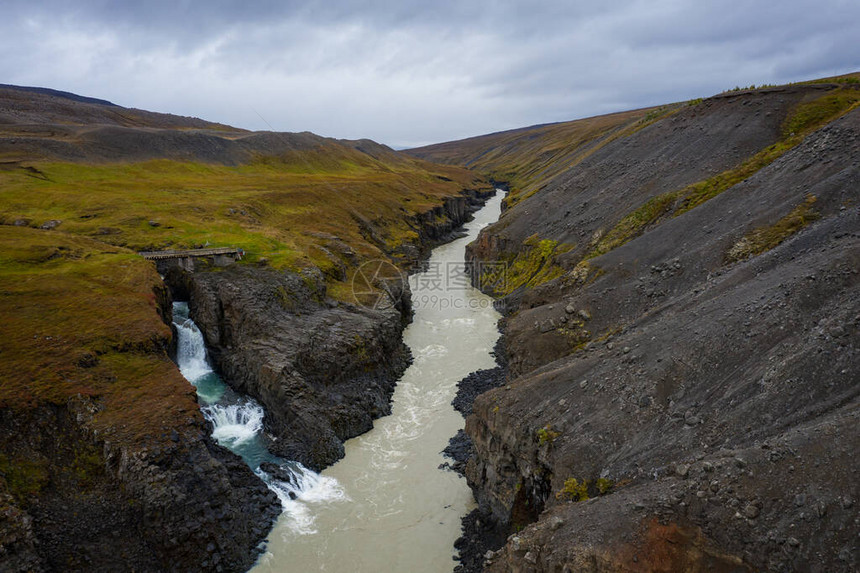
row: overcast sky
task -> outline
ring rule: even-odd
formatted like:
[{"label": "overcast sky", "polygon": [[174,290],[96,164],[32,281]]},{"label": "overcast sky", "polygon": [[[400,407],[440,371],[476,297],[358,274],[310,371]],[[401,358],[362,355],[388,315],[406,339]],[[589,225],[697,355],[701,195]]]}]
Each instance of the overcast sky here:
[{"label": "overcast sky", "polygon": [[860,2],[853,0],[741,0],[714,2],[703,0],[451,1],[445,0],[267,1],[199,0],[1,0],[0,15],[0,83],[48,87],[111,100],[119,105],[200,117],[250,129],[303,130],[340,138],[370,138],[397,147],[421,145],[539,123],[558,121],[710,95],[738,85],[782,83],[860,70]]}]

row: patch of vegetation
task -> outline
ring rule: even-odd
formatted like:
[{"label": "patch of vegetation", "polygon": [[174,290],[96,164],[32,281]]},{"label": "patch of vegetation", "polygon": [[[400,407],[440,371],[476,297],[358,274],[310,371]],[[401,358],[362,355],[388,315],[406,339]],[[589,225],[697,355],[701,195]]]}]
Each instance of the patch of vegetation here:
[{"label": "patch of vegetation", "polygon": [[860,73],[856,72],[838,76],[825,78],[821,78],[809,81],[799,82],[800,85],[811,84],[831,84],[833,83],[845,85],[856,85],[860,84]]},{"label": "patch of vegetation", "polygon": [[576,478],[571,477],[565,480],[563,487],[557,495],[557,498],[575,502],[588,500],[590,497],[588,491],[588,481],[584,480],[580,483]]},{"label": "patch of vegetation", "polygon": [[607,233],[601,236],[585,258],[591,258],[601,255],[614,249],[642,233],[643,230],[671,211],[677,198],[674,193],[666,193],[652,198],[639,208],[626,216],[614,227]]},{"label": "patch of vegetation", "polygon": [[797,106],[783,124],[782,137],[779,141],[765,148],[733,168],[680,190],[667,192],[652,198],[626,216],[608,232],[596,238],[591,249],[585,258],[589,259],[610,251],[641,235],[648,229],[667,219],[681,215],[699,206],[753,175],[801,143],[808,134],[831,122],[860,105],[860,90],[841,88]]},{"label": "patch of vegetation", "polygon": [[77,451],[72,465],[70,469],[78,483],[79,487],[88,487],[94,484],[94,482],[105,475],[105,462],[102,455],[93,447],[91,447],[81,451]]},{"label": "patch of vegetation", "polygon": [[614,482],[606,478],[597,478],[595,485],[599,494],[600,495],[604,495],[610,492],[614,486]]},{"label": "patch of vegetation", "polygon": [[593,482],[586,480],[580,481],[573,477],[566,479],[562,488],[556,495],[557,499],[575,502],[587,500],[594,496],[601,496],[611,493],[616,486],[614,481],[604,478],[599,478]]},{"label": "patch of vegetation", "polygon": [[536,434],[538,438],[540,445],[544,445],[548,443],[552,443],[557,437],[561,435],[560,432],[553,430],[550,425],[546,425],[546,426],[537,430]]},{"label": "patch of vegetation", "polygon": [[860,91],[853,89],[839,89],[828,93],[810,102],[801,104],[796,107],[790,117],[784,122],[782,130],[783,138],[788,139],[794,136],[817,128],[837,118],[856,106],[860,98]]},{"label": "patch of vegetation", "polygon": [[757,86],[756,84],[752,84],[744,87],[736,86],[726,92],[754,91],[753,90],[770,88],[777,87],[777,84],[762,84]]},{"label": "patch of vegetation", "polygon": [[534,287],[556,278],[562,275],[563,269],[556,261],[557,255],[567,252],[571,249],[570,245],[561,244],[557,241],[546,239],[540,239],[536,234],[525,240],[519,252],[502,260],[499,266],[486,265],[482,269],[480,279],[482,287],[498,296],[503,296],[509,294],[522,287]]},{"label": "patch of vegetation", "polygon": [[9,492],[18,503],[24,503],[30,497],[36,495],[47,485],[49,478],[46,462],[23,458],[11,458],[4,454],[0,453],[0,478],[4,479]]},{"label": "patch of vegetation", "polygon": [[737,262],[761,254],[774,248],[818,218],[819,214],[812,208],[817,198],[810,194],[802,203],[798,205],[788,214],[772,225],[756,229],[745,236],[733,245],[726,254],[725,259],[727,263]]},{"label": "patch of vegetation", "polygon": [[653,109],[646,114],[643,118],[639,120],[639,124],[645,124],[653,122],[657,119],[662,117],[672,111],[677,109],[677,106],[660,106],[659,108]]}]

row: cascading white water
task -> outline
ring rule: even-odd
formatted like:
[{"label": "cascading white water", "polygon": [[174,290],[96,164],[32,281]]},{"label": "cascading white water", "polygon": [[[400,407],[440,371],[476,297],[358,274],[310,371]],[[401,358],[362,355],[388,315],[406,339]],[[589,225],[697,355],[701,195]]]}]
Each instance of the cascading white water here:
[{"label": "cascading white water", "polygon": [[264,409],[254,402],[248,401],[244,403],[222,406],[215,405],[203,409],[205,413],[214,426],[213,436],[220,444],[225,445],[237,446],[246,443],[262,432]]},{"label": "cascading white water", "polygon": [[187,315],[187,303],[174,303],[174,313],[186,315],[181,323],[175,322],[179,334],[177,347],[177,357],[180,370],[184,377],[193,383],[200,378],[212,372],[207,360],[205,346],[202,334],[196,325]]},{"label": "cascading white water", "polygon": [[[202,405],[201,410],[213,427],[212,435],[218,443],[242,457],[245,461],[279,498],[287,518],[300,531],[314,531],[314,518],[305,505],[305,501],[335,500],[343,498],[344,494],[335,479],[321,476],[296,462],[284,460],[270,454],[266,448],[262,438],[264,414],[262,406],[251,398],[239,396],[228,387],[213,370],[208,360],[204,339],[200,330],[189,316],[188,303],[176,301],[173,305],[174,323],[178,334],[177,349],[177,360],[181,373],[196,389]],[[259,467],[266,462],[274,464],[281,470],[279,474],[283,479],[271,475]]]}]

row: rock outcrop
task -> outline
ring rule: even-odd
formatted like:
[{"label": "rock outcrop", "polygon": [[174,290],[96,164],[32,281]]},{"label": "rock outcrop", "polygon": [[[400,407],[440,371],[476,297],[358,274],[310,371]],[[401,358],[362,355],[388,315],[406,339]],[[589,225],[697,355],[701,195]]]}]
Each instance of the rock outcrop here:
[{"label": "rock outcrop", "polygon": [[[280,502],[238,457],[210,440],[207,428],[200,428],[196,435],[178,435],[164,443],[140,447],[115,447],[87,433],[86,421],[94,404],[75,400],[66,407],[38,408],[25,417],[4,412],[0,419],[3,431],[27,437],[26,441],[4,448],[9,459],[28,460],[6,476],[2,486],[17,490],[18,499],[3,491],[3,552],[0,557],[4,571],[40,571],[123,570],[244,571],[254,562],[257,546],[263,542],[274,519],[280,514]],[[25,487],[40,487],[38,497],[21,496],[22,481]]]},{"label": "rock outcrop", "polygon": [[[860,110],[856,109],[803,133],[802,142],[786,128],[813,105],[855,93],[830,86],[797,86],[722,96],[688,107],[600,148],[506,211],[499,222],[485,230],[471,251],[475,261],[511,260],[534,244],[533,234],[555,248],[541,263],[558,269],[540,281],[525,282],[507,296],[506,344],[511,367],[508,384],[478,397],[466,426],[477,450],[466,471],[483,511],[512,532],[504,548],[487,559],[488,571],[852,571],[857,567],[858,471],[860,372],[860,209]],[[775,153],[735,182],[739,164]],[[700,202],[690,199],[689,190],[717,190]]]}]

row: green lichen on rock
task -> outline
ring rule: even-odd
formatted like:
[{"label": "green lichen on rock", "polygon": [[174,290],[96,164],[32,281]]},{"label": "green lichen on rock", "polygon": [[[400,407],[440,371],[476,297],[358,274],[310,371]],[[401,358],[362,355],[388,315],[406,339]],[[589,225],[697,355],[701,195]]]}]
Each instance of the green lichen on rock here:
[{"label": "green lichen on rock", "polygon": [[46,462],[23,458],[12,458],[0,453],[0,478],[4,479],[8,490],[19,503],[26,501],[30,497],[36,495],[47,485],[49,478]]},{"label": "green lichen on rock", "polygon": [[482,266],[481,281],[482,290],[489,291],[498,296],[503,296],[511,293],[521,288],[532,288],[561,276],[565,270],[557,263],[556,257],[571,250],[572,246],[548,239],[541,239],[535,234],[523,241],[521,248],[516,254],[503,256],[497,268],[486,265]]},{"label": "green lichen on rock", "polygon": [[575,478],[572,477],[565,480],[564,485],[560,492],[557,494],[557,498],[575,502],[588,500],[590,497],[588,491],[588,486],[589,482],[586,479],[580,482]]},{"label": "green lichen on rock", "polygon": [[604,495],[610,491],[615,485],[613,481],[602,477],[597,479],[595,485],[599,494],[600,495]]},{"label": "green lichen on rock", "polygon": [[575,502],[588,500],[593,496],[601,496],[610,493],[616,484],[611,480],[601,477],[594,481],[583,480],[581,481],[573,477],[566,479],[562,488],[556,495],[556,499]]}]

